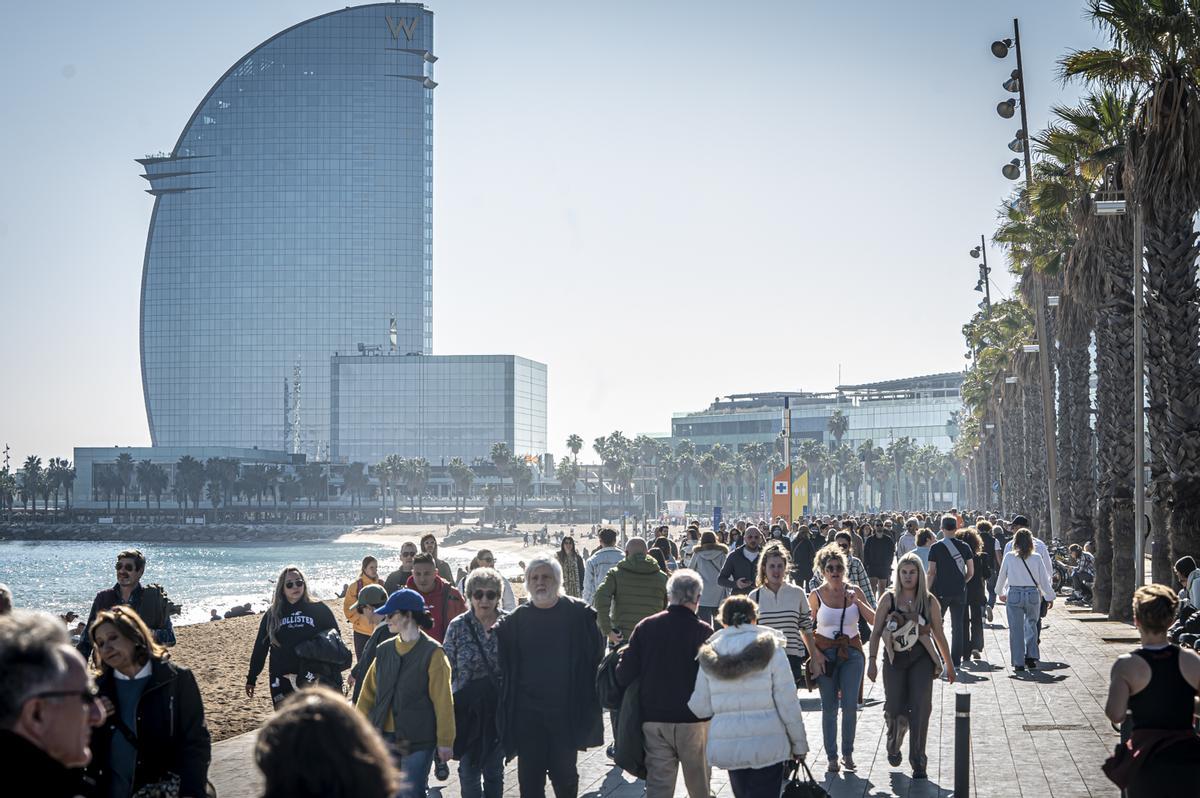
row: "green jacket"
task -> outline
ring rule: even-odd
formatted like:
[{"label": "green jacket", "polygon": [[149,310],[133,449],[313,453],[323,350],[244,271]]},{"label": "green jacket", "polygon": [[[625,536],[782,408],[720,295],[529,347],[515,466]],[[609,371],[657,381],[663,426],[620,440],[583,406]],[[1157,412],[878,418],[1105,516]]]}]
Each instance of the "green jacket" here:
[{"label": "green jacket", "polygon": [[619,628],[625,639],[629,639],[635,626],[643,619],[663,610],[666,605],[666,589],[667,575],[661,571],[656,560],[646,554],[638,557],[626,556],[609,572],[595,594],[594,604],[600,629],[607,636],[615,626]]}]

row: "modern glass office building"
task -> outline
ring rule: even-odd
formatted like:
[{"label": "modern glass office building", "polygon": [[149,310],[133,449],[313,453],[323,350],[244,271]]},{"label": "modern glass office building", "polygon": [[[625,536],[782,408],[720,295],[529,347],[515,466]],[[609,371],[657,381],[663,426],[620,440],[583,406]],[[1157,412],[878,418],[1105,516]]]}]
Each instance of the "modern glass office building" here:
[{"label": "modern glass office building", "polygon": [[432,112],[433,14],[418,4],[382,3],[344,9],[305,21],[268,39],[235,63],[200,101],[171,151],[139,160],[155,199],[144,258],[141,311],[142,380],[151,437],[156,446],[255,446],[322,457],[331,449],[330,357],[365,342],[400,354],[432,351]]},{"label": "modern glass office building", "polygon": [[855,449],[867,439],[884,448],[893,440],[908,436],[919,446],[931,444],[943,451],[949,451],[957,431],[952,420],[961,407],[960,389],[963,379],[963,373],[954,372],[857,385],[840,386],[831,393],[776,393],[736,394],[720,399],[702,411],[675,414],[672,420],[672,443],[688,438],[701,451],[719,443],[734,450],[756,441],[773,445],[781,430],[784,396],[789,400],[793,441],[809,438],[832,444],[834,439],[828,430],[829,418],[839,409],[848,418],[849,426],[841,441]]},{"label": "modern glass office building", "polygon": [[456,456],[469,463],[476,458],[488,458],[493,444],[504,441],[515,455],[539,455],[547,450],[546,416],[547,374],[546,365],[514,355],[446,356],[391,356],[381,355],[335,355],[331,360],[331,406],[329,426],[332,432],[331,456],[334,461],[377,463],[391,454],[425,458],[437,466]]}]

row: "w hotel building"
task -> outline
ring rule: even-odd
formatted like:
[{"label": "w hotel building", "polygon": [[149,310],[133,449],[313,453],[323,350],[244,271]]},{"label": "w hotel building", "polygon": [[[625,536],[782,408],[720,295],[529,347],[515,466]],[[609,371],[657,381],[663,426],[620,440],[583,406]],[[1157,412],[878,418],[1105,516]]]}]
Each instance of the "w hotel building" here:
[{"label": "w hotel building", "polygon": [[[154,201],[144,259],[141,310],[142,379],[149,426],[154,445],[260,447],[326,459],[339,437],[347,444],[360,435],[338,436],[331,396],[331,363],[350,352],[380,353],[361,362],[360,370],[431,354],[433,309],[432,222],[434,15],[420,4],[383,3],[347,8],[310,19],[272,36],[233,64],[200,101],[171,151],[139,160]],[[439,357],[439,369],[466,374],[445,384],[476,386],[477,361]],[[497,389],[490,371],[487,384],[467,404],[503,400],[517,391],[512,376]],[[373,405],[381,415],[409,403],[450,400],[426,394],[392,395]],[[545,448],[545,383],[541,380],[540,416],[525,423],[534,428],[524,443]],[[372,441],[373,449],[415,457],[414,437]],[[355,424],[371,425],[369,396],[356,403],[343,379],[342,407],[356,406]],[[420,448],[432,460],[466,454]],[[359,459],[367,454],[342,445],[339,459]],[[471,451],[496,441],[469,441]],[[356,373],[364,386],[380,382]]]}]

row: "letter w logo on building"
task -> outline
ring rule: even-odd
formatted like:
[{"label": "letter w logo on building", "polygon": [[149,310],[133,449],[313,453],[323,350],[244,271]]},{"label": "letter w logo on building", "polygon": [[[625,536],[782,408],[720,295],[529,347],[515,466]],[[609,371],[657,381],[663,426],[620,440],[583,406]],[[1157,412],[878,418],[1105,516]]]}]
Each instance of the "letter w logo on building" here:
[{"label": "letter w logo on building", "polygon": [[394,19],[390,17],[385,18],[393,39],[398,41],[398,38],[401,31],[405,34],[407,41],[412,41],[419,19],[418,17],[410,18],[402,18]]}]

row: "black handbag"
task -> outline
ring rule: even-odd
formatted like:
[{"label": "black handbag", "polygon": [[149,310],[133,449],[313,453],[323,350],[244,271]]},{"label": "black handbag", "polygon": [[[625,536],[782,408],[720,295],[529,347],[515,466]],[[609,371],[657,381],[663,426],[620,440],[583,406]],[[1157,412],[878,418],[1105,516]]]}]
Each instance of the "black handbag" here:
[{"label": "black handbag", "polygon": [[295,645],[294,650],[298,657],[333,667],[339,674],[351,667],[353,655],[342,640],[339,633],[336,629],[328,629],[310,639]]},{"label": "black handbag", "polygon": [[[829,798],[829,794],[814,778],[806,762],[802,761],[798,763],[792,762],[786,770],[790,777],[783,790],[782,798]],[[804,772],[801,778],[801,768]]]}]

